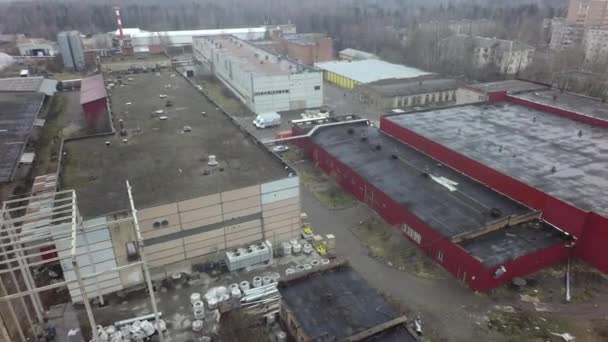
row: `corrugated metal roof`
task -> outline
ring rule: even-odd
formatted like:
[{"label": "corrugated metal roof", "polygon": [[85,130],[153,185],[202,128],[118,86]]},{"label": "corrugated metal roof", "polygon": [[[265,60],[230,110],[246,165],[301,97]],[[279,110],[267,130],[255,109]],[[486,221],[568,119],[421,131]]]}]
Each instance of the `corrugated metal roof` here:
[{"label": "corrugated metal roof", "polygon": [[431,75],[432,73],[415,68],[402,65],[394,64],[379,60],[373,59],[368,60],[352,61],[336,61],[317,63],[314,65],[323,70],[329,71],[360,83],[368,83],[385,79],[394,78],[411,78],[426,75]]},{"label": "corrugated metal roof", "polygon": [[80,101],[81,104],[85,104],[106,97],[107,95],[103,78],[104,77],[100,74],[85,78],[83,78],[81,82]]},{"label": "corrugated metal roof", "polygon": [[[131,28],[123,29],[123,34],[131,36],[133,38],[158,37],[190,36],[209,35],[241,34],[248,33],[265,33],[267,30],[265,26],[260,27],[240,28],[214,29],[198,30],[165,31],[152,32],[141,30],[138,28]],[[112,32],[116,35],[120,34],[118,30]]]},{"label": "corrugated metal roof", "polygon": [[6,78],[0,79],[0,92],[40,92],[46,95],[51,96],[56,92],[56,87],[58,82],[56,80],[46,79],[42,77],[15,77],[13,78]]},{"label": "corrugated metal roof", "polygon": [[378,58],[376,55],[365,51],[349,48],[348,48],[341,51],[340,52],[341,55],[345,55],[350,57],[354,59],[361,59],[359,60],[368,59],[374,59]]}]

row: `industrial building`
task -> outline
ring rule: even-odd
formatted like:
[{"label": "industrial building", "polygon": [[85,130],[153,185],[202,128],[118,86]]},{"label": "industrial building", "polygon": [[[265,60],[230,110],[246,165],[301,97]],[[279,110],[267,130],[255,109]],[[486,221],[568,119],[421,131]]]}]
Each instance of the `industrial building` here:
[{"label": "industrial building", "polygon": [[[163,51],[166,47],[173,46],[187,46],[193,44],[193,37],[202,36],[232,35],[244,40],[260,40],[276,34],[275,31],[280,31],[281,33],[288,34],[296,33],[296,29],[294,25],[263,25],[265,26],[242,28],[233,28],[213,29],[195,30],[165,31],[153,32],[142,30],[138,28],[126,28],[122,29],[124,44],[132,48],[134,52],[151,52],[155,53]],[[111,38],[115,40],[119,39],[121,32],[120,29],[110,33]]]},{"label": "industrial building", "polygon": [[482,83],[476,83],[464,85],[458,88],[456,92],[457,104],[464,104],[473,102],[492,101],[496,96],[501,97],[506,93],[513,94],[549,89],[547,85],[526,81],[514,79],[510,80]]},{"label": "industrial building", "polygon": [[84,48],[80,34],[78,31],[63,31],[58,34],[57,39],[59,46],[60,52],[62,56],[64,67],[69,70],[78,71],[83,71],[85,68],[85,63]]},{"label": "industrial building", "polygon": [[232,36],[217,36],[209,37],[194,37],[194,59],[200,63],[199,72],[208,72],[216,76],[241,101],[254,113],[262,113],[320,107],[323,105],[323,84],[322,73],[310,67],[273,54],[250,43]]},{"label": "industrial building", "polygon": [[377,55],[367,52],[360,50],[350,48],[346,48],[348,49],[341,50],[338,55],[339,59],[342,60],[347,61],[351,61],[371,59],[380,59]]},{"label": "industrial building", "polygon": [[320,62],[330,61],[334,59],[334,54],[333,39],[322,33],[295,33],[293,34],[282,34],[270,41],[255,42],[256,45],[270,50],[276,54],[286,56],[291,59],[303,64],[310,65]]},{"label": "industrial building", "polygon": [[418,108],[442,105],[443,106],[449,105],[457,103],[457,89],[464,84],[460,81],[452,79],[428,79],[423,76],[422,77],[411,79],[387,79],[359,85],[354,89],[360,96],[361,101],[365,102],[380,110],[384,110],[392,108]]},{"label": "industrial building", "polygon": [[312,134],[306,146],[306,152],[319,167],[334,177],[340,185],[376,211],[390,224],[395,226],[437,262],[469,288],[479,291],[486,291],[497,287],[517,276],[523,276],[563,259],[569,254],[569,236],[543,220],[540,212],[514,200],[442,163],[428,155],[393,138],[390,129],[382,130],[361,122],[337,125],[319,126]]},{"label": "industrial building", "polygon": [[24,36],[20,36],[16,41],[16,45],[20,55],[23,56],[48,57],[56,56],[57,51],[57,44],[48,40],[41,38],[27,38]]},{"label": "industrial building", "polygon": [[34,92],[41,93],[49,97],[54,95],[57,90],[58,81],[50,79],[46,79],[43,77],[14,77],[10,78],[0,78],[0,92],[12,92],[25,93]]},{"label": "industrial building", "polygon": [[0,92],[0,183],[9,182],[13,180],[32,134],[36,121],[38,115],[43,105],[45,94],[34,92]]},{"label": "industrial building", "polygon": [[515,94],[503,89],[489,94],[490,103],[461,106],[418,112],[406,115],[391,115],[381,118],[381,129],[393,137],[410,145],[533,209],[540,211],[544,220],[571,235],[574,241],[571,255],[579,257],[604,272],[608,272],[608,258],[605,247],[608,242],[608,214],[605,194],[608,188],[604,151],[608,143],[608,122],[604,103],[590,98],[550,90]]},{"label": "industrial building", "polygon": [[428,72],[414,68],[390,63],[375,59],[364,59],[366,60],[348,61],[333,61],[315,64],[316,67],[323,71],[323,76],[325,80],[342,88],[351,89],[358,85],[388,79],[405,79],[418,77],[433,74]]},{"label": "industrial building", "polygon": [[279,314],[291,336],[298,342],[323,341],[387,341],[412,342],[417,341],[406,327],[407,317],[403,316],[374,289],[370,287],[364,279],[348,265],[338,263],[330,268],[318,270],[281,281],[279,287],[281,298]]},{"label": "industrial building", "polygon": [[[62,169],[61,182],[63,189],[75,189],[79,202],[79,208],[84,220],[93,222],[98,228],[107,227],[107,236],[114,249],[114,258],[110,254],[104,262],[120,267],[128,262],[126,244],[134,238],[119,224],[102,224],[114,220],[129,208],[129,200],[124,189],[126,180],[130,180],[146,253],[154,274],[163,274],[177,267],[188,268],[195,263],[222,259],[224,251],[266,240],[274,245],[297,236],[300,230],[299,180],[294,171],[235,124],[181,75],[164,69],[154,73],[133,74],[122,80],[122,86],[116,86],[109,91],[112,112],[120,134],[90,137],[66,142],[64,148],[66,156]],[[141,272],[130,270],[119,272],[121,286],[126,287],[142,282]],[[166,106],[166,100],[172,101],[172,106]]]},{"label": "industrial building", "polygon": [[100,116],[106,115],[107,109],[107,97],[106,88],[102,74],[88,77],[81,79],[80,96],[80,102],[85,118],[88,127],[93,128],[97,126]]}]

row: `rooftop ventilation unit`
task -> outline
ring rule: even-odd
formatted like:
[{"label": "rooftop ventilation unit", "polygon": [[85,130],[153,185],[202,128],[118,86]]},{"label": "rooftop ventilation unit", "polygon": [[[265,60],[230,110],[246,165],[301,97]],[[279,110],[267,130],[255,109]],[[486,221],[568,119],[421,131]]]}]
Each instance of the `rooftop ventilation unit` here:
[{"label": "rooftop ventilation unit", "polygon": [[216,156],[214,155],[209,155],[208,160],[208,165],[210,166],[214,166],[218,165],[218,163],[216,159]]}]

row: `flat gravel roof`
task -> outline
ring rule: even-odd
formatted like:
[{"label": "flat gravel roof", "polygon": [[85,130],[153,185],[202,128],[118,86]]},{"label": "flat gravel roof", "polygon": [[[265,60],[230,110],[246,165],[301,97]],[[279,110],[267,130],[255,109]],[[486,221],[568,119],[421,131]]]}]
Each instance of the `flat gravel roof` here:
[{"label": "flat gravel roof", "polygon": [[[119,120],[123,120],[127,135],[102,136],[70,141],[65,144],[66,152],[62,180],[62,189],[77,189],[80,212],[86,217],[95,217],[129,208],[125,180],[129,180],[133,188],[136,207],[144,208],[249,186],[287,177],[290,171],[262,145],[241,130],[181,76],[171,71],[163,71],[159,73],[144,73],[122,76],[124,86],[116,86],[109,92],[116,129],[120,130]],[[207,164],[208,155],[216,155],[219,165],[212,167]],[[172,101],[173,105],[166,108],[166,100]],[[165,94],[167,98],[160,98],[159,94]],[[205,170],[210,171],[208,175],[202,174]],[[166,120],[161,120],[160,116],[166,116]],[[187,125],[191,131],[183,130]],[[157,115],[156,110],[164,110]],[[108,148],[106,141],[111,143]]]},{"label": "flat gravel roof", "polygon": [[593,211],[604,216],[608,216],[608,133],[608,129],[593,126],[575,121],[553,114],[546,113],[523,106],[507,103],[468,105],[389,116],[386,119],[443,145],[466,156],[584,210]]}]

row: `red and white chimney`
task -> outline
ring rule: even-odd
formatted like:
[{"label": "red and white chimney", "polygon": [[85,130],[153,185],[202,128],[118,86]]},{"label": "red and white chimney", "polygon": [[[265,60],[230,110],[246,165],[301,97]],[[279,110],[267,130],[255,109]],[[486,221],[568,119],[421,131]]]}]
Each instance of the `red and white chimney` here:
[{"label": "red and white chimney", "polygon": [[120,8],[117,6],[115,6],[114,9],[116,20],[119,32],[119,38],[120,46],[122,46],[124,41],[123,28],[122,21],[120,13]]}]

